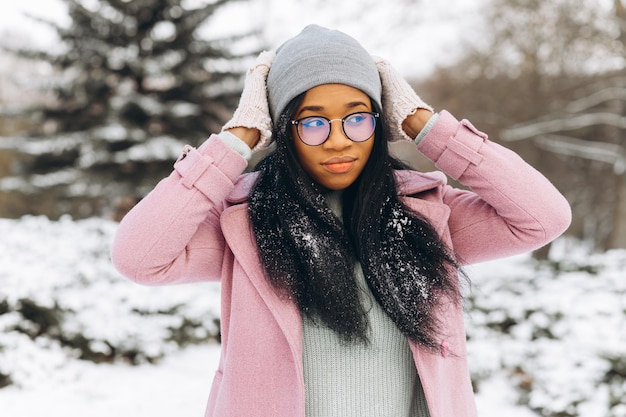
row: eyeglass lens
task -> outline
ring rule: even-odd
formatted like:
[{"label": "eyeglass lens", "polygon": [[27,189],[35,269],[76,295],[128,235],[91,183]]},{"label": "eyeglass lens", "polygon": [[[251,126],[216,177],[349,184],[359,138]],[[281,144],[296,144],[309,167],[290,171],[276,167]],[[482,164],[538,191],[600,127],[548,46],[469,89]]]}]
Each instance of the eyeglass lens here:
[{"label": "eyeglass lens", "polygon": [[[324,143],[330,135],[331,129],[331,120],[320,116],[314,116],[301,119],[296,122],[299,137],[304,143],[314,146]],[[371,137],[374,132],[376,124],[376,118],[374,114],[362,112],[363,113],[354,113],[349,115],[342,119],[334,119],[341,120],[344,134],[351,140],[357,142],[361,142],[366,140]]]}]

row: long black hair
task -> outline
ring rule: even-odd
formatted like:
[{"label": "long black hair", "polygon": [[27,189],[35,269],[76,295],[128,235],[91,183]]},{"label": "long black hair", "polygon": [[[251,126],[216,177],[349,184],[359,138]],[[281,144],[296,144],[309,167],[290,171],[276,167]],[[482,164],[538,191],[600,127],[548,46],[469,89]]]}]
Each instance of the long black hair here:
[{"label": "long black hair", "polygon": [[[377,122],[372,152],[359,178],[342,193],[342,220],[333,214],[325,200],[326,191],[306,173],[298,161],[292,137],[290,120],[303,100],[304,93],[291,101],[276,121],[273,133],[277,147],[256,166],[260,174],[250,194],[249,213],[260,255],[268,280],[283,297],[294,299],[303,315],[334,330],[346,341],[368,341],[368,325],[366,313],[359,299],[359,291],[355,276],[355,262],[360,262],[367,283],[377,301],[404,335],[428,349],[436,349],[443,330],[435,312],[450,302],[458,304],[460,297],[456,273],[458,266],[453,255],[442,241],[434,228],[426,219],[403,204],[397,192],[394,170],[407,168],[390,154],[386,138],[387,127],[382,116]],[[382,112],[373,100],[373,111]]]}]

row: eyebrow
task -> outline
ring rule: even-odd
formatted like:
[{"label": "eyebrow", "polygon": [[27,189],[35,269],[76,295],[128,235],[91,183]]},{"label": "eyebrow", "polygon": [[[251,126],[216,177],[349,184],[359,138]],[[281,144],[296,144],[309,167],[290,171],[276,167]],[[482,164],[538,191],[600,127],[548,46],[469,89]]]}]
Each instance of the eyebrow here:
[{"label": "eyebrow", "polygon": [[[319,112],[323,111],[325,108],[322,106],[314,105],[310,105],[312,106],[306,106],[300,109],[297,113],[298,115],[306,111]],[[368,107],[366,103],[362,101],[355,101],[347,103],[346,102],[345,108],[350,109],[361,106],[365,106]]]}]

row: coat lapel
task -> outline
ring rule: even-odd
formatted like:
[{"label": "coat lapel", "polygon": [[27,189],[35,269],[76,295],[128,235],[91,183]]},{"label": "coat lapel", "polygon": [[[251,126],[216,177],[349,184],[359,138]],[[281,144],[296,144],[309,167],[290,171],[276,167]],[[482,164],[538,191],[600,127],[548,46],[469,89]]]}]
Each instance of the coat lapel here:
[{"label": "coat lapel", "polygon": [[282,330],[296,358],[296,364],[300,361],[302,349],[302,323],[300,313],[296,305],[291,300],[281,299],[268,281],[263,271],[263,267],[258,255],[256,244],[251,225],[248,216],[248,204],[238,204],[228,208],[223,212],[220,220],[223,234],[229,247],[233,251],[234,256],[269,309]]},{"label": "coat lapel", "polygon": [[406,205],[411,209],[428,219],[440,236],[444,237],[450,213],[450,208],[441,202],[441,196],[436,194],[441,192],[442,188],[446,183],[446,176],[441,172],[424,173],[406,170],[407,171],[395,171],[395,176],[398,188],[398,192]]}]

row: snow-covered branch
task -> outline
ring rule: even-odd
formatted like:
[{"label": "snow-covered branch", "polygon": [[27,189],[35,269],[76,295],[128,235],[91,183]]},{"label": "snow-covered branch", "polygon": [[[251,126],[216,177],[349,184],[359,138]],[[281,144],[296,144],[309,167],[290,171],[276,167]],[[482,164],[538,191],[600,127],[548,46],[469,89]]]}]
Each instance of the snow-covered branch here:
[{"label": "snow-covered branch", "polygon": [[542,135],[558,132],[569,131],[592,126],[601,125],[613,126],[622,129],[626,129],[626,117],[614,113],[606,112],[598,112],[596,113],[590,113],[557,118],[518,125],[501,131],[500,135],[500,139],[504,141],[514,141],[532,138]]},{"label": "snow-covered branch", "polygon": [[622,173],[626,168],[626,149],[622,146],[610,143],[590,141],[562,135],[543,135],[534,139],[537,144],[542,148],[551,152],[563,155],[571,156],[598,161],[610,164],[615,167],[616,172]]},{"label": "snow-covered branch", "polygon": [[600,104],[612,100],[619,100],[626,101],[626,88],[618,87],[611,87],[596,92],[586,97],[574,101],[567,105],[565,110],[570,113],[576,113],[581,112]]}]

